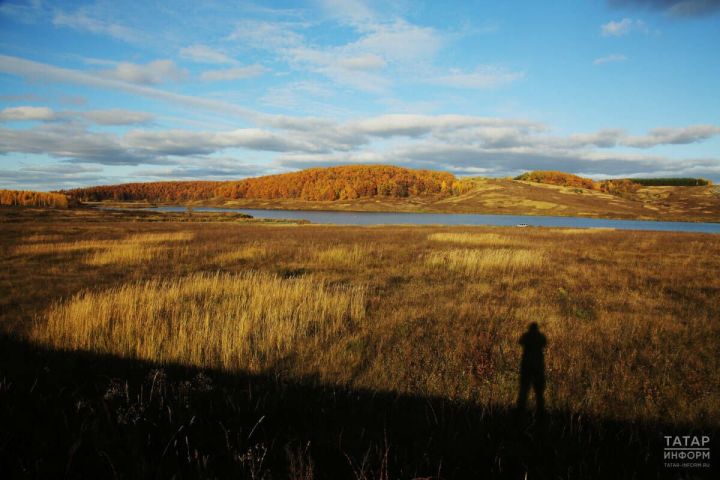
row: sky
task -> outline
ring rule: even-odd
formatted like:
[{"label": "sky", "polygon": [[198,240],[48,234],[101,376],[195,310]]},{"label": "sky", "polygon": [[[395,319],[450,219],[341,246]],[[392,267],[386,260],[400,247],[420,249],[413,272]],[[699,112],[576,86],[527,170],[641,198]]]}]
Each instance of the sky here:
[{"label": "sky", "polygon": [[190,180],[228,180],[329,165],[384,164],[449,171],[460,176],[514,176],[528,170],[560,170],[594,178],[664,176],[720,177],[720,0],[691,0],[425,1],[316,0],[284,2],[123,0],[89,2],[0,0],[0,188],[46,190],[135,181]]}]

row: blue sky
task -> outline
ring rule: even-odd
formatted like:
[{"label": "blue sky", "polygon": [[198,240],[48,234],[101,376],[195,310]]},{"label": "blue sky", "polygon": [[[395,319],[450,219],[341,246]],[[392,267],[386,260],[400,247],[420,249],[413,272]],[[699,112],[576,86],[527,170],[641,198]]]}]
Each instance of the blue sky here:
[{"label": "blue sky", "polygon": [[720,182],[720,0],[633,0],[474,2],[361,1],[257,2],[194,1],[52,2],[0,1],[0,188],[47,190],[132,181],[207,179],[223,180],[291,171],[314,166],[376,163],[445,170],[461,175],[508,176],[534,169],[557,169],[597,178],[637,176],[702,176]]}]

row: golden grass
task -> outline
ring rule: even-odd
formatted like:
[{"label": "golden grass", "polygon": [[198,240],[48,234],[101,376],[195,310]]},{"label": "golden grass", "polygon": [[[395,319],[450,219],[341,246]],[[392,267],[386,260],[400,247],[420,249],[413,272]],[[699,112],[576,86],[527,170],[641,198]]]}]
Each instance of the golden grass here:
[{"label": "golden grass", "polygon": [[168,233],[149,233],[132,235],[124,240],[124,242],[131,243],[145,244],[152,243],[159,243],[191,241],[194,237],[194,233],[190,232],[170,232]]},{"label": "golden grass", "polygon": [[371,249],[365,246],[355,244],[348,246],[334,246],[320,250],[315,253],[315,259],[319,262],[325,264],[332,264],[344,266],[351,266],[363,264],[371,253]]},{"label": "golden grass", "polygon": [[[332,285],[366,285],[367,312],[323,341],[320,330],[292,335],[280,350],[264,359],[266,348],[249,341],[244,359],[227,360],[226,368],[263,368],[289,379],[307,378],[362,389],[462,399],[489,405],[511,406],[516,399],[521,348],[516,343],[531,321],[537,321],[549,340],[546,353],[548,406],[604,417],[632,419],[661,419],[669,423],[720,425],[720,327],[717,297],[720,287],[720,235],[662,232],[604,231],[530,228],[436,227],[383,227],[281,226],[171,223],[157,224],[78,222],[72,224],[8,223],[0,244],[8,252],[26,242],[24,231],[84,240],[77,245],[102,245],[102,249],[71,258],[60,256],[9,255],[0,258],[0,305],[5,305],[0,328],[20,335],[28,333],[27,316],[41,319],[31,335],[60,348],[79,348],[139,355],[128,338],[122,348],[113,346],[112,323],[94,324],[88,316],[83,341],[75,340],[74,312],[88,295],[96,299],[85,308],[101,312],[101,298],[118,317],[120,297],[139,306],[148,301],[144,281],[152,281],[148,299],[161,296],[162,285],[183,285],[184,295],[163,301],[166,309],[153,315],[157,332],[208,312],[210,325],[181,327],[171,346],[141,347],[149,360],[175,359],[199,365],[221,365],[222,337],[240,341],[229,325],[233,309],[228,287],[218,286],[217,295],[203,288],[193,298],[191,278],[221,267],[229,279],[246,276],[249,266],[273,281],[262,281],[250,303],[263,303],[267,319],[282,318],[278,328],[285,329],[288,313],[300,299],[284,301],[277,292],[299,280],[311,283],[324,295],[342,295]],[[160,248],[162,252],[129,268],[120,263],[113,271],[88,268],[84,260],[138,234],[175,234],[179,231],[195,234],[188,242],[147,243],[139,249]],[[149,316],[137,313],[119,321],[118,326],[141,334]],[[252,259],[219,265],[215,260],[220,254],[243,250]],[[469,368],[477,363],[491,366],[480,378]],[[190,337],[195,330],[219,343],[206,346],[202,336]],[[43,321],[51,316],[57,320],[45,334]],[[258,333],[268,326],[258,316]],[[94,342],[89,332],[96,327],[100,334]],[[478,239],[508,243],[474,244]],[[333,317],[320,309],[319,319]],[[77,295],[91,287],[95,292]],[[65,320],[58,324],[61,309]]]},{"label": "golden grass", "polygon": [[162,362],[171,362],[226,369],[263,369],[294,350],[319,345],[365,317],[365,290],[362,286],[330,288],[324,281],[306,277],[284,279],[267,273],[247,272],[239,275],[217,274],[197,274],[171,281],[155,280],[125,285],[105,291],[80,293],[67,302],[53,304],[43,321],[31,331],[31,338],[42,343],[65,349],[78,349]]},{"label": "golden grass", "polygon": [[226,265],[257,259],[262,259],[267,257],[271,252],[267,247],[258,242],[254,242],[254,243],[235,249],[222,252],[214,258],[213,263],[220,265]]},{"label": "golden grass", "polygon": [[88,256],[86,260],[87,265],[102,266],[113,264],[124,265],[132,265],[151,260],[156,254],[164,249],[157,247],[149,247],[141,244],[133,243],[121,243],[117,245],[107,249],[95,252]]},{"label": "golden grass", "polygon": [[62,243],[36,243],[19,245],[14,250],[14,254],[27,254],[36,255],[51,254],[66,253],[89,250],[109,248],[118,243],[115,241],[89,240],[91,241],[60,242]]},{"label": "golden grass", "polygon": [[613,228],[561,228],[559,229],[555,229],[554,232],[571,235],[580,234],[586,234],[603,233],[612,232],[616,230]]},{"label": "golden grass", "polygon": [[[104,266],[113,264],[122,265],[133,265],[148,261],[164,249],[156,244],[167,244],[175,242],[186,242],[194,238],[194,234],[190,232],[172,232],[170,233],[157,233],[135,234],[116,241],[102,240],[50,243],[29,243],[18,246],[14,249],[14,253],[19,255],[28,254],[35,255],[71,253],[82,251],[94,251],[85,258],[85,263],[94,266]],[[57,239],[59,235],[35,235],[28,238],[27,241],[46,242]]]},{"label": "golden grass", "polygon": [[543,252],[534,250],[492,249],[453,249],[430,252],[425,261],[428,265],[434,267],[440,267],[470,275],[475,275],[492,271],[498,271],[509,272],[517,270],[531,270],[540,268],[545,264],[546,258]]},{"label": "golden grass", "polygon": [[511,238],[493,233],[483,233],[479,234],[467,233],[436,233],[428,235],[428,240],[440,242],[446,242],[470,245],[503,246],[515,245],[515,241]]}]

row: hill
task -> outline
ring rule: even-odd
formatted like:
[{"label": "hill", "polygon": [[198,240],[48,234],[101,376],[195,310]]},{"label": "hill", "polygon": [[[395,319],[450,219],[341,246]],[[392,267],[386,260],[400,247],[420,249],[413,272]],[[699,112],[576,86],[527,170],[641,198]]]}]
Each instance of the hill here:
[{"label": "hill", "polygon": [[298,199],[316,201],[350,200],[369,197],[390,197],[405,198],[411,196],[436,195],[447,196],[463,192],[463,183],[450,173],[427,170],[420,170],[389,166],[341,166],[335,167],[306,169],[298,172],[244,179],[239,181],[218,182],[204,181],[134,183],[76,189],[65,192],[72,197],[84,201],[114,200],[119,201],[177,201],[218,199]]},{"label": "hill", "polygon": [[646,186],[627,179],[596,181],[561,172],[531,172],[515,179],[458,178],[449,173],[387,166],[350,166],[308,169],[299,172],[226,182],[211,182],[205,181],[140,183],[84,188],[65,192],[72,198],[84,201],[133,201],[144,207],[151,203],[174,203],[241,208],[400,212],[468,213],[570,216],[629,219],[720,222],[720,188],[711,185],[687,186]]}]

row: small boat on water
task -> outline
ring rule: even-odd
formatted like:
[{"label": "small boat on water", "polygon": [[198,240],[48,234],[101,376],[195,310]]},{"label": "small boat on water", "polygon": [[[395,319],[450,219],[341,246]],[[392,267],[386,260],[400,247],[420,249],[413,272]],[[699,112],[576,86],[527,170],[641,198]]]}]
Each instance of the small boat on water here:
[{"label": "small boat on water", "polygon": [[516,227],[529,227],[529,225],[525,223],[519,223],[521,224],[517,224]]}]

